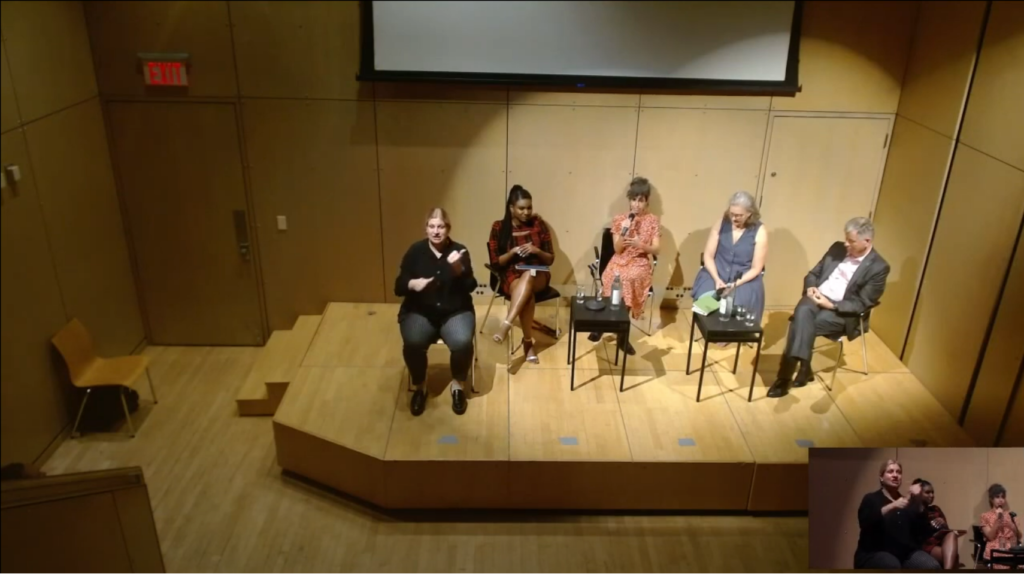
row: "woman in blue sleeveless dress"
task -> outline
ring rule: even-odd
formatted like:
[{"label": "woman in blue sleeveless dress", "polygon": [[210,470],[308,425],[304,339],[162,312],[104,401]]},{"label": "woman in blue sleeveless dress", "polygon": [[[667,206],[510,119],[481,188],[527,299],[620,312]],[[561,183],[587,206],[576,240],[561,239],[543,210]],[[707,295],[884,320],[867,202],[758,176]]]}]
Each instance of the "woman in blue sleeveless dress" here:
[{"label": "woman in blue sleeveless dress", "polygon": [[731,196],[728,209],[721,220],[714,223],[704,251],[704,265],[694,280],[692,294],[695,301],[708,292],[713,292],[735,281],[735,304],[755,312],[755,321],[761,323],[765,304],[765,295],[762,277],[768,246],[767,231],[760,220],[760,214],[754,199],[748,192],[740,191]]}]

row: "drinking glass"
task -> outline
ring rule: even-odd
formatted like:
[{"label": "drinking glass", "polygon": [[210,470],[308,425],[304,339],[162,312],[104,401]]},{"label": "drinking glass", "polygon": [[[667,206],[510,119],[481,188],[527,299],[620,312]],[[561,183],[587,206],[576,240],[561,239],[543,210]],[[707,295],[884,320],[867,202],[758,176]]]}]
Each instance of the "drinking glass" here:
[{"label": "drinking glass", "polygon": [[756,314],[753,310],[748,308],[744,311],[746,311],[744,318],[744,322],[746,326],[754,326]]},{"label": "drinking glass", "polygon": [[583,303],[585,298],[586,292],[586,285],[577,285],[576,290],[576,302]]}]

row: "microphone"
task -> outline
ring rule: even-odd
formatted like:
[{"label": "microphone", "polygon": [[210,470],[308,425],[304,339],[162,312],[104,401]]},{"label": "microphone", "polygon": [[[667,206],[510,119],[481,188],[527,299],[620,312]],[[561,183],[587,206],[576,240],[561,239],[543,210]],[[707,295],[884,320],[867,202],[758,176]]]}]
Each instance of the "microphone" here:
[{"label": "microphone", "polygon": [[[625,226],[624,225],[621,232],[621,236],[624,237],[626,236],[628,231],[630,227]],[[629,215],[629,220],[630,226],[635,218],[636,214],[632,212]]]},{"label": "microphone", "polygon": [[1016,512],[1012,511],[1008,513],[1011,519],[1016,519],[1017,515]]}]

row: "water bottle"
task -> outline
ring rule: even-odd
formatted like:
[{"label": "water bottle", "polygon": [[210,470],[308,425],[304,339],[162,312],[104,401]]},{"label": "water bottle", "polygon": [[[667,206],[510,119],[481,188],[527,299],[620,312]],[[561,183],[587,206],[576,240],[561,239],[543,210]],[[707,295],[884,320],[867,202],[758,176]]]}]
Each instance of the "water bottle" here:
[{"label": "water bottle", "polygon": [[616,273],[612,284],[611,293],[611,299],[610,310],[618,310],[621,304],[622,296],[622,282],[619,273]]},{"label": "water bottle", "polygon": [[730,318],[733,313],[735,308],[735,304],[734,297],[735,289],[733,288],[729,293],[726,299],[726,318]]},{"label": "water bottle", "polygon": [[718,318],[720,321],[724,321],[728,320],[729,316],[729,302],[728,297],[721,297],[720,295],[719,301]]}]

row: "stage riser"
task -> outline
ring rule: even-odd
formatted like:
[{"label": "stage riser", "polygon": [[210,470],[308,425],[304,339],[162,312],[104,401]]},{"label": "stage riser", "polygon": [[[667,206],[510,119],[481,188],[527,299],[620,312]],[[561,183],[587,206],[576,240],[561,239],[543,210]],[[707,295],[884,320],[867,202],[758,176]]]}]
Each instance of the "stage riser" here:
[{"label": "stage riser", "polygon": [[668,462],[664,463],[563,461],[384,461],[355,451],[329,441],[275,422],[274,429],[279,466],[286,470],[384,508],[545,509],[725,511],[805,511],[807,507],[807,464],[762,465],[751,463]]}]

